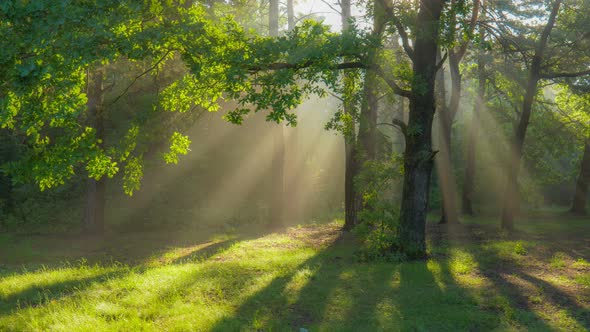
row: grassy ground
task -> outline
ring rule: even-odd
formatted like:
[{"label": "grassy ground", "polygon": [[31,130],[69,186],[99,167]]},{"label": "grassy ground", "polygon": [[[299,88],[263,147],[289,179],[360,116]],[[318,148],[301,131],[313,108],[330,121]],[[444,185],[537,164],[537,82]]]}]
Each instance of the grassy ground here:
[{"label": "grassy ground", "polygon": [[363,263],[356,259],[355,251],[358,245],[351,236],[340,234],[339,223],[292,228],[280,233],[213,237],[195,232],[158,232],[111,235],[103,239],[5,234],[0,237],[0,331],[226,331],[247,330],[298,331],[302,328],[313,331],[583,331],[590,327],[590,220],[552,216],[521,221],[514,235],[501,234],[492,220],[465,220],[462,227],[444,227],[429,225],[429,259],[425,261],[401,263]]}]

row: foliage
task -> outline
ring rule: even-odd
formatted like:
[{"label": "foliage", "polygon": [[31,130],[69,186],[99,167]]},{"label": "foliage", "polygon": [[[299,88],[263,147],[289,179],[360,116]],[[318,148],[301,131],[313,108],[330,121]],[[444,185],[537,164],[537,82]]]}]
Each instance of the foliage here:
[{"label": "foliage", "polygon": [[398,261],[404,259],[403,253],[398,252],[398,219],[399,215],[394,192],[392,190],[393,184],[400,179],[402,165],[400,156],[393,154],[389,160],[380,160],[370,161],[365,164],[355,184],[363,195],[363,208],[359,215],[359,219],[363,221],[355,228],[355,232],[363,239],[363,247],[360,253],[360,259],[371,261],[375,260]]}]

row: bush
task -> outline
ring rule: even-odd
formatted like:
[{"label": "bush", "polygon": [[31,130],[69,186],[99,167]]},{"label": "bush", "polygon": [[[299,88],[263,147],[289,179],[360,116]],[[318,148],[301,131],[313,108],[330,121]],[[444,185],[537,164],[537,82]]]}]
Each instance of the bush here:
[{"label": "bush", "polygon": [[396,202],[395,182],[399,179],[400,171],[400,158],[394,154],[391,159],[382,161],[373,161],[366,163],[355,184],[357,188],[363,195],[363,209],[359,214],[360,223],[355,229],[355,233],[363,240],[363,245],[359,254],[360,260],[367,261],[383,260],[390,261],[399,261],[405,259],[404,255],[396,251],[399,246],[399,215]]}]

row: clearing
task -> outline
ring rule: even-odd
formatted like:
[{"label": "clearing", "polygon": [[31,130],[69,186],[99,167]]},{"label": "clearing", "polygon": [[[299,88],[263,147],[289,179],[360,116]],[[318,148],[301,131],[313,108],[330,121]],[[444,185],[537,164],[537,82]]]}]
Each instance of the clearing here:
[{"label": "clearing", "polygon": [[521,220],[514,235],[498,233],[494,219],[465,220],[461,226],[441,226],[429,223],[429,259],[425,261],[397,263],[359,261],[356,251],[358,246],[353,237],[340,232],[341,222],[294,227],[279,233],[212,237],[198,232],[156,232],[113,234],[102,239],[39,235],[3,234],[0,239],[0,331],[132,331],[226,331],[249,330],[298,331],[302,328],[312,331],[491,331],[584,331],[590,328],[590,220],[554,215]]}]

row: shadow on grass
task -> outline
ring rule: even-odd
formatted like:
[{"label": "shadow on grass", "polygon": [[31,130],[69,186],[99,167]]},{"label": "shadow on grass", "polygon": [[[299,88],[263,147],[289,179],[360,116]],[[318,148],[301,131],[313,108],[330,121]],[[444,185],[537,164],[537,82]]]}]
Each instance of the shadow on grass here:
[{"label": "shadow on grass", "polygon": [[[335,284],[325,284],[326,277],[333,276],[334,269],[330,268],[330,273],[326,274],[327,261],[331,258],[336,259],[333,253],[337,243],[332,243],[316,255],[302,263],[288,272],[281,275],[272,280],[268,285],[245,300],[236,310],[233,316],[222,319],[213,327],[212,331],[219,331],[238,330],[248,327],[257,330],[283,330],[288,327],[294,329],[299,327],[295,325],[304,324],[315,316],[311,311],[296,305],[290,295],[289,284],[294,283],[296,288],[299,281],[295,280],[300,272],[301,283],[307,282],[305,287],[309,289],[309,285],[321,282],[318,286],[322,289],[322,293],[314,293],[314,299],[305,299],[317,305],[314,309],[325,304],[325,292],[333,288]],[[293,318],[289,323],[288,318]]]},{"label": "shadow on grass", "polygon": [[10,314],[18,310],[24,309],[28,307],[36,307],[44,305],[50,302],[83,290],[95,283],[101,283],[113,278],[120,278],[127,274],[127,270],[121,271],[113,271],[96,274],[91,276],[55,282],[47,285],[32,285],[18,292],[5,297],[0,297],[0,315]]},{"label": "shadow on grass", "polygon": [[349,331],[372,330],[431,331],[471,331],[490,330],[501,324],[496,312],[481,309],[468,291],[455,282],[447,262],[424,261],[401,263],[359,263],[354,256],[355,247],[341,241],[336,241],[316,255],[289,272],[273,280],[264,288],[248,298],[237,308],[233,315],[217,322],[212,331],[222,331],[246,329],[261,330],[328,330]]},{"label": "shadow on grass", "polygon": [[176,258],[169,263],[173,264],[183,264],[191,262],[199,262],[207,259],[228,249],[233,245],[239,242],[250,239],[256,237],[237,237],[239,238],[234,238],[217,242],[212,242],[203,246],[199,249],[191,251],[187,253]]},{"label": "shadow on grass", "polygon": [[[501,256],[498,251],[490,247],[483,246],[482,243],[474,243],[473,239],[479,239],[477,225],[457,226],[455,231],[464,232],[464,241],[454,244],[472,254],[479,267],[480,272],[491,284],[491,288],[486,295],[488,304],[493,308],[501,310],[509,322],[530,329],[542,331],[550,331],[556,328],[548,324],[547,318],[542,317],[539,311],[543,309],[543,305],[548,304],[559,310],[563,310],[578,324],[586,329],[590,329],[590,311],[580,306],[574,298],[570,295],[549,283],[532,275],[526,266],[519,265],[516,261]],[[527,237],[527,233],[522,232],[510,235],[511,240]],[[560,321],[556,324],[565,323]]]}]

